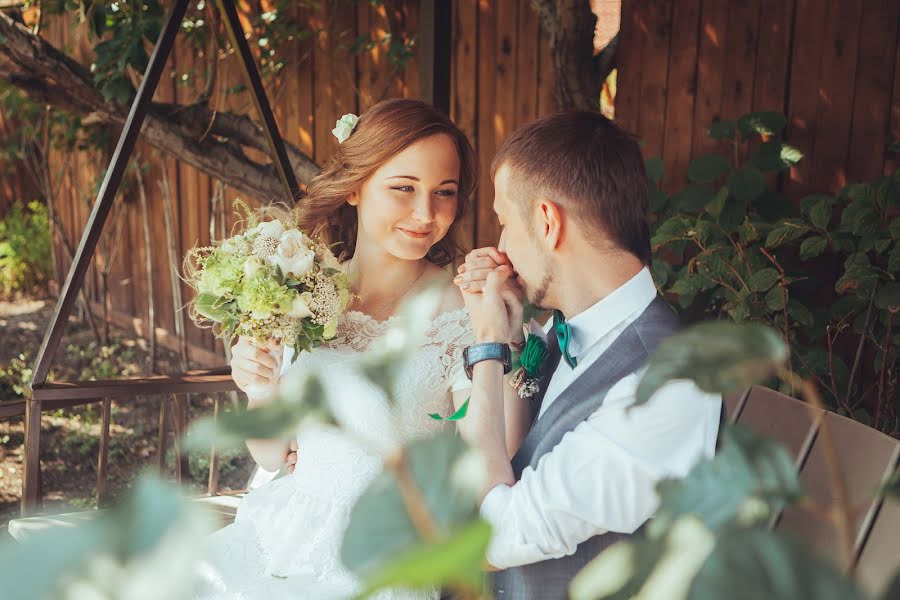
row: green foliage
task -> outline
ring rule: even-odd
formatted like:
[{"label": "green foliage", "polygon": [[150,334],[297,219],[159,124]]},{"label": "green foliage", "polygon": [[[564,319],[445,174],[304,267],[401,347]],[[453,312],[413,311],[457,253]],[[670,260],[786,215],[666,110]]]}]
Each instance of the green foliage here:
[{"label": "green foliage", "polygon": [[775,375],[787,359],[787,349],[777,333],[768,327],[758,324],[739,325],[727,322],[710,322],[697,325],[678,335],[663,341],[652,355],[643,377],[637,389],[635,406],[646,403],[658,389],[673,379],[691,379],[703,390],[711,392],[734,392]]},{"label": "green foliage", "polygon": [[27,385],[30,381],[32,376],[31,359],[21,352],[17,357],[13,357],[9,362],[4,364],[0,363],[0,401],[21,398]]},{"label": "green foliage", "polygon": [[[718,121],[709,126],[708,135],[721,143],[722,152],[698,157],[689,165],[687,185],[669,195],[658,188],[664,167],[658,159],[648,159],[648,182],[655,221],[652,227],[653,275],[662,292],[673,298],[686,319],[712,318],[759,322],[777,329],[789,350],[790,368],[817,383],[832,406],[847,415],[865,419],[861,406],[887,406],[900,390],[900,375],[897,370],[900,299],[900,172],[871,181],[849,185],[836,195],[816,194],[803,198],[798,205],[777,192],[778,175],[803,158],[801,152],[778,138],[786,123],[784,116],[771,111],[743,115],[735,121]],[[889,410],[881,410],[878,422],[869,423],[890,433],[900,431],[900,425]],[[860,335],[871,352],[876,360],[854,360]],[[870,302],[874,309],[867,320]],[[851,377],[853,363],[858,371]]]},{"label": "green foliage", "polygon": [[33,201],[28,203],[27,208],[19,201],[13,203],[5,217],[0,222],[0,298],[12,296],[17,293],[26,292],[45,288],[51,275],[51,245],[49,223],[47,209],[41,202]]},{"label": "green foliage", "polygon": [[[212,520],[200,507],[183,499],[174,489],[147,475],[140,480],[127,501],[112,511],[100,513],[72,527],[55,527],[34,533],[21,543],[7,542],[0,545],[0,578],[4,583],[4,596],[21,600],[36,600],[78,593],[80,597],[107,598],[135,597],[135,586],[153,582],[155,594],[161,598],[190,598],[194,574],[194,561],[204,546],[205,535],[212,530]],[[40,572],[35,570],[35,565],[40,565]]]},{"label": "green foliage", "polygon": [[68,344],[66,350],[73,367],[79,372],[78,379],[91,381],[134,376],[138,374],[134,364],[134,350],[124,344],[119,340],[112,340],[110,344],[103,345],[93,341],[83,346]]}]

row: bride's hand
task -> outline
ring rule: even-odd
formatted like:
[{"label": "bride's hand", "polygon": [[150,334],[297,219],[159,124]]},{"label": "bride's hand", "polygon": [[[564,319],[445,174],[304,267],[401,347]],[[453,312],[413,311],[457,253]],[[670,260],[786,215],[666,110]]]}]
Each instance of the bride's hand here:
[{"label": "bride's hand", "polygon": [[276,341],[269,340],[265,349],[257,346],[252,339],[242,336],[232,348],[232,358],[230,363],[232,370],[231,375],[236,384],[241,390],[246,392],[246,388],[251,385],[268,385],[273,384],[277,381],[278,375],[276,369],[277,364],[275,360],[266,350],[278,351],[279,347]]}]

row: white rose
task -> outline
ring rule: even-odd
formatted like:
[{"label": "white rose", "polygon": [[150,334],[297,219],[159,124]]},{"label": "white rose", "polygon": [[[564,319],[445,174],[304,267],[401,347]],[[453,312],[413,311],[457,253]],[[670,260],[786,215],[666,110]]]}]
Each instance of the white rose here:
[{"label": "white rose", "polygon": [[335,127],[332,131],[332,134],[337,138],[339,143],[343,143],[350,135],[358,122],[359,117],[353,114],[344,114],[336,123]]},{"label": "white rose", "polygon": [[250,278],[256,275],[263,266],[262,261],[258,258],[254,257],[250,257],[245,261],[243,270],[245,278]]},{"label": "white rose", "polygon": [[298,278],[307,274],[314,264],[316,254],[304,244],[302,232],[293,229],[283,233],[280,238],[278,248],[275,253],[267,258],[270,263],[279,266],[283,275]]},{"label": "white rose", "polygon": [[312,294],[308,292],[304,292],[304,293],[296,295],[292,302],[291,307],[287,314],[290,317],[300,319],[314,316],[309,306],[312,301]]},{"label": "white rose", "polygon": [[255,229],[262,235],[275,238],[280,238],[285,230],[284,226],[278,219],[269,221],[265,221],[259,224]]}]

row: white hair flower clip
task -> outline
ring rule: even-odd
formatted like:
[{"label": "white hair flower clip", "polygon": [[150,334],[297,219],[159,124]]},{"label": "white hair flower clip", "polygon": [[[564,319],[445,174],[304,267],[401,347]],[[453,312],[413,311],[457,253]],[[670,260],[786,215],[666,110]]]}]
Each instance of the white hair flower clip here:
[{"label": "white hair flower clip", "polygon": [[358,116],[351,113],[343,115],[340,119],[336,121],[336,125],[332,132],[332,133],[337,139],[339,143],[343,143],[352,133],[359,120]]}]

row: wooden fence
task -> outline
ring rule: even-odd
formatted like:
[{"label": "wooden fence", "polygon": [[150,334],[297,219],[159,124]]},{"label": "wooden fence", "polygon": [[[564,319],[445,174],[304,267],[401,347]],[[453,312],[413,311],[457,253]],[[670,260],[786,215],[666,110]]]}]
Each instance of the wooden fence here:
[{"label": "wooden fence", "polygon": [[[662,156],[667,167],[666,188],[682,186],[690,158],[716,149],[705,135],[706,128],[715,118],[734,118],[749,110],[779,110],[788,115],[787,139],[807,155],[783,182],[785,192],[794,199],[812,191],[832,191],[848,181],[871,177],[897,166],[885,151],[887,142],[900,138],[900,51],[897,44],[900,6],[895,0],[790,0],[784,3],[771,0],[638,0],[622,4],[616,120],[643,139],[645,156]],[[463,230],[467,245],[489,245],[498,239],[488,169],[495,149],[516,127],[555,109],[547,37],[530,5],[523,0],[452,0],[449,112],[477,148],[482,170],[476,202]],[[195,328],[173,302],[170,263],[178,263],[188,249],[231,230],[233,189],[218,190],[209,177],[139,144],[140,156],[151,168],[142,176],[150,217],[150,245],[144,243],[138,185],[123,185],[120,228],[113,215],[105,228],[111,239],[120,231],[121,247],[109,266],[110,318],[147,334],[148,297],[154,297],[156,334],[162,344],[178,348],[177,323],[184,321],[191,364],[223,364],[222,349],[207,332]],[[282,135],[321,164],[337,147],[330,131],[340,114],[361,111],[384,97],[421,97],[435,74],[417,62],[419,54],[400,72],[394,72],[383,50],[353,56],[347,48],[360,32],[387,33],[388,21],[383,8],[364,3],[337,2],[322,12],[301,12],[300,18],[328,32],[294,44],[282,75],[266,81]],[[57,203],[67,237],[77,245],[94,197],[94,183],[109,159],[108,153],[79,151],[69,156],[54,156],[55,166],[67,159],[71,164]],[[241,81],[233,56],[219,64],[220,81],[214,105],[223,110],[250,112],[247,94],[223,94]],[[155,100],[188,103],[198,96],[203,83],[175,78],[162,83]],[[61,18],[47,25],[47,36],[58,46],[69,46],[84,58],[88,49],[82,35]],[[171,72],[181,74],[205,68],[194,49],[181,40],[171,62]],[[170,182],[176,244],[171,254],[167,248],[164,199],[160,184]],[[85,285],[92,299],[99,303],[101,276],[108,250],[96,258]],[[406,1],[405,32],[418,32],[420,3]],[[63,244],[56,244],[62,269],[70,263]],[[154,290],[147,287],[148,250]],[[192,292],[179,282],[184,302]]]},{"label": "wooden fence", "polygon": [[669,189],[685,184],[687,165],[692,157],[715,150],[717,145],[706,137],[706,128],[716,119],[732,119],[754,110],[776,110],[788,115],[786,139],[806,155],[784,182],[784,192],[795,199],[812,192],[833,192],[849,182],[873,178],[898,166],[896,156],[886,153],[887,144],[900,138],[900,3],[895,0],[744,0],[637,0],[623,5],[618,64],[617,120],[644,140],[645,156],[662,156],[667,170],[663,186]]}]

